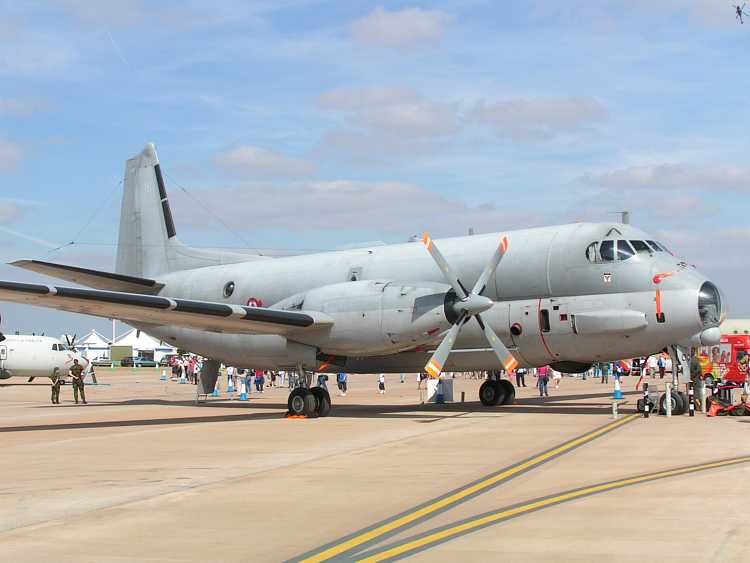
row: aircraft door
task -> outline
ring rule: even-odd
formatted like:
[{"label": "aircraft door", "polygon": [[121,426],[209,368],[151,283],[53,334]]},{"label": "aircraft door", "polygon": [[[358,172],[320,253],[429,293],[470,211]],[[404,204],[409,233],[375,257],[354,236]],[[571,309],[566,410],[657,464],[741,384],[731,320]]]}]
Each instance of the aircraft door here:
[{"label": "aircraft door", "polygon": [[509,322],[509,327],[512,343],[515,349],[512,353],[525,362],[531,364],[540,365],[552,361],[546,350],[540,334],[540,318],[538,308],[538,301],[515,301],[510,303]]}]

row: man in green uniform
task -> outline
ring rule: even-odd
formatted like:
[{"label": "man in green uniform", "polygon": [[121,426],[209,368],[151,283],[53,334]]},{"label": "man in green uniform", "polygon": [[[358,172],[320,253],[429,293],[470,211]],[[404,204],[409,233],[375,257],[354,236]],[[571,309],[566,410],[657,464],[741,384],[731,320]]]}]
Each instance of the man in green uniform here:
[{"label": "man in green uniform", "polygon": [[52,382],[51,389],[51,400],[52,404],[60,404],[59,397],[60,393],[61,381],[59,373],[56,367],[50,378]]},{"label": "man in green uniform", "polygon": [[87,404],[85,396],[83,376],[83,368],[79,363],[77,359],[74,359],[74,362],[69,371],[71,377],[75,402],[78,405],[79,391],[83,404]]}]

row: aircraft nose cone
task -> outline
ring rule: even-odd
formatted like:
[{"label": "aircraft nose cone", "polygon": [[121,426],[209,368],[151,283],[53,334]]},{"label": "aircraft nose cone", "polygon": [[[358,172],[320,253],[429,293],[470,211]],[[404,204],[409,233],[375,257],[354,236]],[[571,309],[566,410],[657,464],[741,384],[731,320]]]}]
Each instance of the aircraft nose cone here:
[{"label": "aircraft nose cone", "polygon": [[467,299],[456,304],[459,311],[463,311],[471,315],[479,314],[489,309],[493,306],[494,302],[487,297],[475,294],[470,294]]}]

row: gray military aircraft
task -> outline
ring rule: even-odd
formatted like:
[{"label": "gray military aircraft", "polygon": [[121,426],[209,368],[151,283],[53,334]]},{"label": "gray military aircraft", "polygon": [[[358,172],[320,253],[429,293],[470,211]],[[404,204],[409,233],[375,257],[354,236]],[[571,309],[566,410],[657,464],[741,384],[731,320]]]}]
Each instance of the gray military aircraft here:
[{"label": "gray military aircraft", "polygon": [[[289,412],[310,416],[328,414],[331,400],[324,389],[310,386],[309,371],[362,373],[427,371],[435,378],[442,370],[462,371],[551,365],[561,372],[581,372],[594,362],[649,355],[667,348],[679,362],[688,346],[719,342],[719,325],[726,315],[723,294],[703,273],[679,259],[643,231],[621,223],[579,223],[433,241],[427,234],[422,241],[273,259],[252,253],[232,253],[189,248],[178,240],[161,169],[153,144],[126,163],[115,273],[35,260],[14,261],[15,266],[64,279],[93,289],[0,281],[0,299],[122,320],[157,337],[207,357],[201,379],[205,393],[213,389],[221,362],[267,369],[297,369],[304,384],[290,393]],[[491,379],[480,387],[480,400],[486,405],[511,403],[516,392],[509,381]]]}]

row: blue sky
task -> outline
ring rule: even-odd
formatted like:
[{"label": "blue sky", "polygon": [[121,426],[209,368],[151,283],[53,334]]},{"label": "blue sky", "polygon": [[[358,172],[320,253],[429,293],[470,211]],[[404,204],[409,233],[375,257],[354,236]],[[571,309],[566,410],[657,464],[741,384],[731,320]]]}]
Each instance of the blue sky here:
[{"label": "blue sky", "polygon": [[[426,228],[438,235],[496,231],[522,226],[609,218],[608,211],[631,209],[634,223],[650,231],[709,274],[728,292],[732,316],[750,316],[745,292],[750,184],[747,97],[750,83],[746,62],[750,25],[736,23],[730,1],[696,0],[525,2],[458,1],[373,3],[360,1],[162,2],[70,0],[20,3],[0,0],[0,233],[2,262],[28,257],[112,269],[124,161],[151,140],[157,144],[181,239],[195,246],[325,249],[359,241],[402,241]],[[2,304],[3,329],[57,333],[109,328],[105,320]],[[0,278],[27,281],[39,276],[0,265]]]}]

